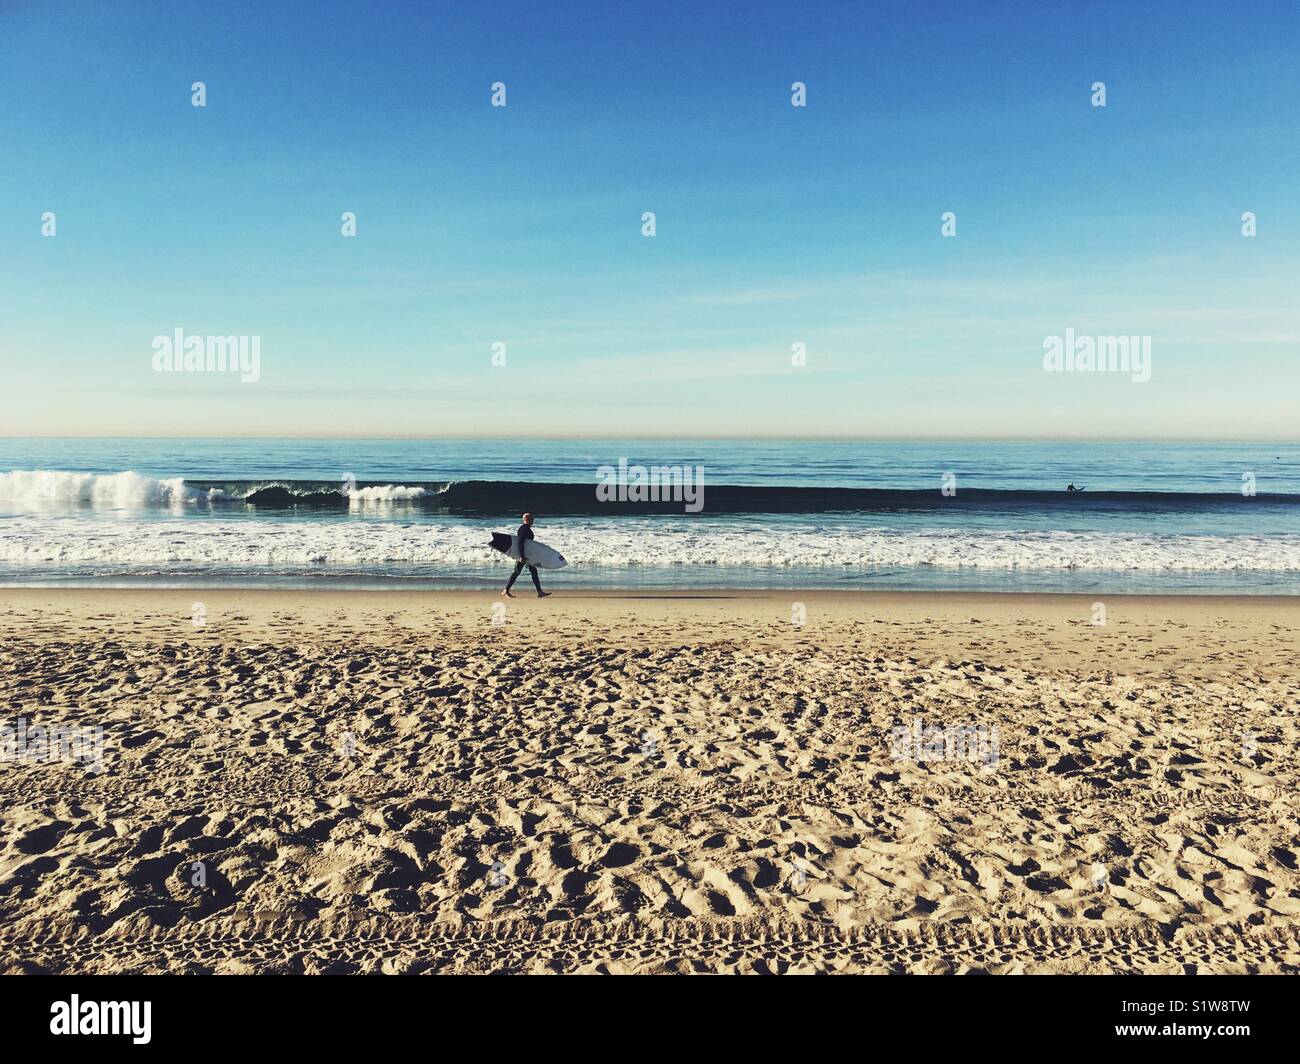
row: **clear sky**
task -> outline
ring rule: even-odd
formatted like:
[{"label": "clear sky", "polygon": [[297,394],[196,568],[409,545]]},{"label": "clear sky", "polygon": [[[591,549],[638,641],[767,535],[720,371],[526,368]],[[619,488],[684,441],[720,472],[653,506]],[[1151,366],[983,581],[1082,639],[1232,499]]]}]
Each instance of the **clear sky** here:
[{"label": "clear sky", "polygon": [[[531,0],[483,3],[1,2],[0,16],[0,435],[550,435],[1292,438],[1300,422],[1300,4],[1282,3],[660,3]],[[260,336],[261,380],[152,372],[152,337],[173,332]],[[1151,336],[1152,379],[1044,372],[1043,340],[1065,332]],[[791,107],[792,82],[807,83],[807,108]],[[1242,212],[1256,212],[1258,237],[1241,236]],[[340,235],[342,212],[357,213],[357,237]],[[957,236],[940,236],[942,212],[956,212]],[[207,107],[191,106],[192,82],[206,82]],[[1091,106],[1093,82],[1106,82],[1107,107]],[[507,107],[489,105],[495,81],[506,83]],[[40,235],[44,211],[56,212],[57,236]],[[657,235],[642,236],[642,212],[656,212]],[[791,366],[793,343],[806,344],[807,366]],[[506,366],[491,365],[494,342],[506,344]]]}]

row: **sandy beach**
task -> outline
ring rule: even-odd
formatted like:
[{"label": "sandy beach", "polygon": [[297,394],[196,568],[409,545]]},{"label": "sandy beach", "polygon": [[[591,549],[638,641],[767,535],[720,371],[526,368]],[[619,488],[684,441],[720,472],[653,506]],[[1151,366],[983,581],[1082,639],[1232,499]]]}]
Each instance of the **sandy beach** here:
[{"label": "sandy beach", "polygon": [[564,591],[551,599],[454,592],[21,589],[0,591],[0,726],[103,730],[99,759],[12,757],[0,764],[0,953],[9,972],[1300,972],[1299,615],[1295,598],[1103,598],[1104,624],[1091,596],[761,592],[613,593]]}]

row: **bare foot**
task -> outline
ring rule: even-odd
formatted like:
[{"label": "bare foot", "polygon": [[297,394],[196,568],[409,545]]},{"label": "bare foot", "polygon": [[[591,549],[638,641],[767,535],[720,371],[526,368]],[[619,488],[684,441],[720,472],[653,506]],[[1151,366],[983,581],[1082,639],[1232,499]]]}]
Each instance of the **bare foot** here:
[{"label": "bare foot", "polygon": [[501,592],[501,596],[508,598],[514,598],[513,593],[508,589],[506,589]]},{"label": "bare foot", "polygon": [[547,592],[542,591],[537,594],[539,598],[549,597],[553,593]]}]

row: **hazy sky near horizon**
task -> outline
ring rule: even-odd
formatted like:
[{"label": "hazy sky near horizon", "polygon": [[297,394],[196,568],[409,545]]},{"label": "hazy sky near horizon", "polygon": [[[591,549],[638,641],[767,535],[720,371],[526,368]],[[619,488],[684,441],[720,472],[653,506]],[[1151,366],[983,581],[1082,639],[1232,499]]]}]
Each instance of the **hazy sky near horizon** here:
[{"label": "hazy sky near horizon", "polygon": [[[1292,438],[1300,434],[1300,9],[1294,4],[982,4],[497,2],[491,4],[19,3],[0,4],[0,435],[549,435]],[[260,336],[261,380],[152,370],[154,336],[185,333]],[[1043,340],[1066,332],[1151,336],[1152,378],[1043,371]],[[807,107],[791,107],[793,82],[807,83]],[[340,235],[342,212],[356,212],[357,236]],[[192,82],[206,83],[206,108],[191,106]],[[1093,82],[1106,82],[1107,107],[1091,106]],[[939,234],[944,211],[956,212],[957,236]],[[1241,236],[1244,211],[1257,214],[1258,236]],[[656,212],[657,235],[642,236],[642,212]],[[496,81],[506,83],[507,107],[489,104]],[[45,211],[56,212],[57,236],[41,236]],[[794,343],[806,344],[807,366],[790,365]],[[506,366],[491,364],[495,342],[506,344]]]}]

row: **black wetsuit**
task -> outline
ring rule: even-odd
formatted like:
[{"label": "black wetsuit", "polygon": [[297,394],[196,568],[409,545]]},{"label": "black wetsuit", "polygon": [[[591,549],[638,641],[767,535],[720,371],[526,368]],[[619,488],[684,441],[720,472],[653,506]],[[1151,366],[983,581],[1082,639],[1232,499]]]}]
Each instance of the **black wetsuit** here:
[{"label": "black wetsuit", "polygon": [[536,566],[526,562],[526,542],[535,538],[531,528],[526,524],[521,524],[517,532],[517,538],[521,556],[506,586],[506,591],[510,590],[526,564],[528,565],[529,571],[536,589],[540,595],[542,590]]}]

